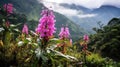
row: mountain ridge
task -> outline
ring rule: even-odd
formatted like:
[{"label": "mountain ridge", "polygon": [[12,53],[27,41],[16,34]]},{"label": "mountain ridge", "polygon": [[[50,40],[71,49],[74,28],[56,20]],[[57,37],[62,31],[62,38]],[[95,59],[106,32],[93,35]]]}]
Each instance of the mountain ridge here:
[{"label": "mountain ridge", "polygon": [[89,9],[79,5],[77,5],[73,4],[75,5],[70,4],[72,5],[68,4],[62,4],[64,5],[60,5],[66,8],[70,8],[69,9],[80,11],[78,10],[82,11],[82,14],[77,14],[80,15],[84,15],[88,14],[89,15],[93,14],[95,16],[90,17],[80,18],[77,16],[66,16],[69,18],[77,24],[81,26],[83,28],[88,32],[90,33],[94,33],[94,30],[93,32],[92,28],[97,27],[98,27],[98,24],[96,23],[100,22],[105,25],[109,22],[109,20],[115,17],[120,17],[120,8],[114,6],[108,5],[104,5],[98,8],[93,9]]}]

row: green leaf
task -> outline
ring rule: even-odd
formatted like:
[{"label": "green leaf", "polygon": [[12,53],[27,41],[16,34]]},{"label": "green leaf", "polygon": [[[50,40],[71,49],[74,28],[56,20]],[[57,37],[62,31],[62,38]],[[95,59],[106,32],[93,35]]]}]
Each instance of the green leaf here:
[{"label": "green leaf", "polygon": [[10,24],[11,29],[12,28],[15,28],[19,26],[20,25],[22,24],[20,23],[16,25],[12,24]]},{"label": "green leaf", "polygon": [[47,62],[48,58],[43,54],[41,54],[40,57],[42,58],[43,62]]},{"label": "green leaf", "polygon": [[57,43],[60,43],[61,41],[61,40],[57,38],[53,38],[49,40],[49,43],[55,43],[53,44]]},{"label": "green leaf", "polygon": [[78,61],[78,59],[72,56],[62,54],[62,53],[55,50],[50,49],[52,50],[50,51],[53,51],[55,54],[56,55],[63,57],[70,60],[71,61],[76,60],[74,61]]},{"label": "green leaf", "polygon": [[18,44],[19,47],[23,45],[25,43],[23,41],[19,41]]},{"label": "green leaf", "polygon": [[5,30],[2,26],[0,29],[0,33],[1,32]]},{"label": "green leaf", "polygon": [[14,31],[19,32],[21,32],[17,29],[13,29]]},{"label": "green leaf", "polygon": [[37,43],[33,43],[34,46],[38,46],[38,44]]},{"label": "green leaf", "polygon": [[30,42],[30,41],[26,39],[25,38],[24,43],[26,43],[26,44]]}]

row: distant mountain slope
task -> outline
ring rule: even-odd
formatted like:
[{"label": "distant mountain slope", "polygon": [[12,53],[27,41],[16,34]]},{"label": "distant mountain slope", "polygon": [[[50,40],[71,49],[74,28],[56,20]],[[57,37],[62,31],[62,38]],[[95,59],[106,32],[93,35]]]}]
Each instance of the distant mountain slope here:
[{"label": "distant mountain slope", "polygon": [[[1,5],[5,4],[6,3],[12,3],[14,6],[16,10],[16,12],[25,13],[23,14],[27,15],[27,17],[30,22],[28,22],[29,28],[33,30],[34,30],[38,23],[38,21],[40,17],[40,13],[42,9],[42,7],[43,7],[45,6],[41,3],[38,3],[37,0],[3,0],[5,1],[0,0]],[[70,29],[71,37],[74,39],[78,39],[79,37],[80,36],[81,36],[85,33],[83,29],[81,28],[80,27],[80,26],[76,24],[72,21],[68,19],[68,18],[61,14],[54,12],[56,17],[56,21],[57,33],[60,31],[60,27],[63,25],[61,24],[66,25],[67,24]]]},{"label": "distant mountain slope", "polygon": [[78,5],[70,4],[62,4],[60,5],[66,8],[73,9],[73,10],[82,11],[82,13],[77,15],[82,15],[89,14],[87,15],[91,14],[95,14],[95,16],[91,17],[87,17],[81,18],[77,16],[66,16],[69,18],[73,21],[78,24],[87,31],[89,32],[93,32],[92,29],[94,27],[98,27],[97,22],[101,21],[105,26],[109,20],[115,17],[120,17],[120,8],[112,6],[106,5],[104,5],[99,8],[93,9],[89,9]]}]

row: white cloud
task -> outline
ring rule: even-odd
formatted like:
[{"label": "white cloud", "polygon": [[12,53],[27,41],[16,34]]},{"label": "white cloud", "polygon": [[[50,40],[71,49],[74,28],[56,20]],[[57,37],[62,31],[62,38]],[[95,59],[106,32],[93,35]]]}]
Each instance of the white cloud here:
[{"label": "white cloud", "polygon": [[[50,2],[43,1],[42,3],[47,7],[48,7],[49,9],[54,10],[55,12],[58,12],[69,17],[69,16],[76,16],[80,18],[90,18],[90,17],[95,17],[97,14],[84,14],[84,12],[82,10],[79,10],[79,11],[74,9],[66,8],[65,7],[59,5],[59,3],[54,2],[51,0]],[[49,7],[52,7],[52,8],[49,8]],[[51,1],[52,1],[52,2]]]},{"label": "white cloud", "polygon": [[61,3],[74,4],[83,6],[87,8],[93,9],[94,8],[98,8],[102,5],[111,5],[115,6],[120,7],[120,0],[41,0],[47,2]]},{"label": "white cloud", "polygon": [[50,2],[59,3],[63,3],[63,0],[41,0],[45,2]]},{"label": "white cloud", "polygon": [[67,8],[64,7],[59,5],[60,3],[73,4],[79,5],[90,9],[98,8],[103,5],[110,5],[118,7],[120,7],[120,0],[39,0],[37,1],[41,1],[45,6],[49,8],[49,7],[53,7],[49,9],[51,9],[55,11],[65,15],[68,16],[76,16],[80,18],[85,18],[94,17],[98,15],[96,14],[83,14],[85,13],[81,10],[78,11],[78,10]]},{"label": "white cloud", "polygon": [[82,11],[78,11],[73,9],[66,8],[62,6],[61,7],[58,3],[48,2],[43,2],[44,5],[49,8],[49,7],[53,7],[49,9],[56,11],[54,12],[58,12],[62,14],[69,15],[75,15],[79,13],[77,12],[81,13],[80,12],[82,13]]},{"label": "white cloud", "polygon": [[110,5],[115,6],[120,8],[120,0],[107,0],[102,4],[105,5]]},{"label": "white cloud", "polygon": [[97,14],[81,14],[83,15],[78,15],[79,18],[88,18],[97,16]]}]

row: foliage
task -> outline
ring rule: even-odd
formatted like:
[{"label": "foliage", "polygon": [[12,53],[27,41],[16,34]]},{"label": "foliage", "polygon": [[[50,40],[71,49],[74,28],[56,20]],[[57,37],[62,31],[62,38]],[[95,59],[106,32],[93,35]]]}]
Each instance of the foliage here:
[{"label": "foliage", "polygon": [[119,53],[120,49],[119,51],[120,45],[119,46],[120,42],[119,39],[120,41],[120,34],[119,36],[120,32],[119,29],[120,31],[120,24],[119,23],[120,19],[116,18],[115,20],[114,18],[108,23],[109,24],[99,29],[95,29],[95,28],[93,29],[97,32],[95,33],[97,34],[91,35],[91,40],[90,44],[93,44],[92,49],[96,52],[101,52],[101,53],[105,58],[107,56],[117,61],[119,61],[120,59],[120,54]]},{"label": "foliage", "polygon": [[119,63],[117,63],[111,59],[107,58],[109,57],[103,58],[98,54],[96,54],[92,53],[92,54],[87,56],[87,62],[86,66],[89,67],[119,67]]}]

